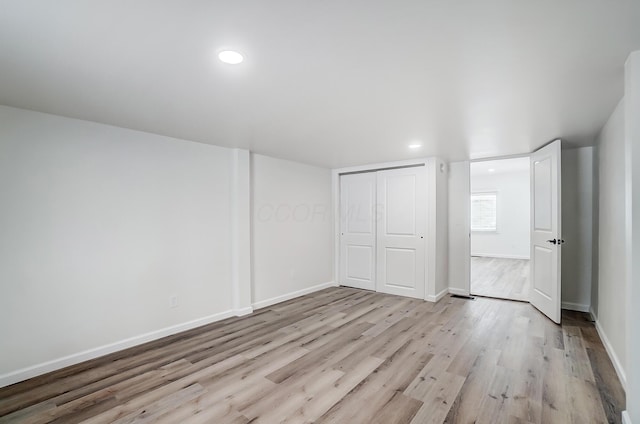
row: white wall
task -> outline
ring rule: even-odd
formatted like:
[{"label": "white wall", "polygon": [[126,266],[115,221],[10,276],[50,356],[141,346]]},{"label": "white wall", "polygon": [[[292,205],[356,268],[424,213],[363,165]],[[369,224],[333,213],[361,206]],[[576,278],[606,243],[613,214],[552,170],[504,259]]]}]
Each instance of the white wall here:
[{"label": "white wall", "polygon": [[628,290],[627,294],[628,352],[628,358],[635,358],[628,361],[627,369],[628,373],[627,396],[626,402],[628,416],[626,417],[628,421],[636,424],[640,423],[640,365],[638,361],[640,357],[640,315],[640,254],[640,118],[640,64],[640,51],[635,51],[627,61],[625,71],[625,100],[626,104],[625,117],[625,128],[627,160],[627,182],[629,186],[628,194],[630,198],[628,221],[632,228],[628,232],[628,246],[631,264],[627,284]]},{"label": "white wall", "polygon": [[[207,320],[231,309],[230,263],[230,168],[231,150],[93,123],[5,107],[0,107],[0,340],[0,383],[12,381],[6,374],[88,350],[196,320]],[[169,298],[178,295],[179,307],[169,309]]]},{"label": "white wall", "polygon": [[449,289],[451,293],[462,295],[469,295],[470,285],[470,248],[469,225],[470,219],[469,212],[470,174],[469,176],[470,165],[468,161],[454,162],[449,164],[449,219],[448,223],[449,231],[448,261],[449,273]]},{"label": "white wall", "polygon": [[[248,153],[244,150],[223,148],[88,122],[0,106],[0,356],[0,387],[24,379],[229,316],[250,313],[253,306],[263,306],[332,285],[333,238],[330,170]],[[170,308],[171,297],[178,297],[178,307]]]},{"label": "white wall", "polygon": [[252,312],[252,280],[251,241],[251,185],[250,151],[242,149],[233,149],[231,153],[231,201],[231,248],[232,267],[231,272],[232,294],[232,304],[235,315],[241,316]]},{"label": "white wall", "polygon": [[448,291],[448,213],[448,168],[446,163],[438,157],[429,157],[424,160],[427,174],[427,232],[425,237],[426,271],[426,285],[425,300],[435,302],[446,295]]},{"label": "white wall", "polygon": [[330,170],[261,155],[252,154],[253,221],[253,302],[257,308],[279,300],[290,293],[306,290],[322,284],[333,283],[333,239],[331,174]]},{"label": "white wall", "polygon": [[448,262],[448,222],[449,218],[448,203],[448,198],[449,194],[448,189],[448,165],[438,158],[436,161],[436,212],[437,216],[436,223],[436,295],[448,292],[449,271]]},{"label": "white wall", "polygon": [[471,192],[498,191],[497,232],[472,232],[471,241],[471,256],[480,256],[529,259],[530,253],[530,177],[528,169],[522,171],[497,173],[490,175],[473,175],[471,179]]},{"label": "white wall", "polygon": [[597,143],[593,148],[593,172],[592,176],[593,180],[593,196],[592,203],[593,207],[592,238],[592,251],[591,258],[592,262],[591,275],[591,292],[590,311],[594,317],[596,317],[598,308],[599,272],[599,226],[600,222],[599,211],[599,201],[600,179],[599,177],[600,149]]},{"label": "white wall", "polygon": [[562,150],[562,237],[566,242],[562,247],[562,300],[564,308],[588,312],[591,304],[592,247],[593,209],[594,190],[593,179],[593,146],[583,148]]},{"label": "white wall", "polygon": [[626,336],[626,301],[627,297],[626,276],[626,247],[625,242],[628,229],[625,223],[625,212],[626,206],[625,189],[625,105],[624,99],[616,108],[597,140],[599,156],[599,243],[597,293],[597,305],[596,309],[598,328],[613,357],[613,361],[624,378],[627,363],[626,356],[627,343]]}]

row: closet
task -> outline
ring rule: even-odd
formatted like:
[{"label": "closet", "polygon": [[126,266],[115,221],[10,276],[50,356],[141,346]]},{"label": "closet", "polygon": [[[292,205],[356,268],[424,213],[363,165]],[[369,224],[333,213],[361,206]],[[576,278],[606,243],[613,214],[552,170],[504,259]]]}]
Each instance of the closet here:
[{"label": "closet", "polygon": [[412,166],[339,174],[339,212],[340,216],[339,241],[339,280],[342,285],[363,289],[424,299],[427,285],[426,275],[427,263],[426,247],[427,221],[427,165],[424,163]]}]

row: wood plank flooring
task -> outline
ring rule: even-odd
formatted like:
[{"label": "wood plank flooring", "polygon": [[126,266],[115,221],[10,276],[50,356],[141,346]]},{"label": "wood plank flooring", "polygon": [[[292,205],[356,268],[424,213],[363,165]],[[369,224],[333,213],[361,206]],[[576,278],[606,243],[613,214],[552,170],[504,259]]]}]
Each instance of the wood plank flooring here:
[{"label": "wood plank flooring", "polygon": [[471,257],[471,294],[475,295],[523,301],[528,301],[530,288],[529,281],[529,260],[482,257]]},{"label": "wood plank flooring", "polygon": [[0,422],[32,423],[64,422],[109,423],[156,422],[167,423],[411,423],[619,423],[625,395],[594,327],[582,313],[564,313],[562,327],[555,325],[528,304],[485,298],[470,300],[447,297],[435,304],[407,298],[345,288],[332,288],[260,310],[249,316],[225,320],[0,389]]}]

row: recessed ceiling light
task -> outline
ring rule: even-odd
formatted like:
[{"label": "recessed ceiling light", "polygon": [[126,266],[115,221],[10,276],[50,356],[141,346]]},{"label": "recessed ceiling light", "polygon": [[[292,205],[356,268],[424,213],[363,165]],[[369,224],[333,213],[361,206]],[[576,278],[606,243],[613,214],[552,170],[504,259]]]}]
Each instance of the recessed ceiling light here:
[{"label": "recessed ceiling light", "polygon": [[411,145],[410,143],[408,147],[411,149],[417,149],[423,146],[421,145],[423,144],[417,143],[412,143]]},{"label": "recessed ceiling light", "polygon": [[224,50],[226,51],[221,51],[218,55],[218,57],[222,62],[233,65],[241,63],[244,60],[243,55],[235,51],[229,50]]},{"label": "recessed ceiling light", "polygon": [[496,171],[495,170],[494,168],[490,168],[489,167],[488,172],[492,173]]}]

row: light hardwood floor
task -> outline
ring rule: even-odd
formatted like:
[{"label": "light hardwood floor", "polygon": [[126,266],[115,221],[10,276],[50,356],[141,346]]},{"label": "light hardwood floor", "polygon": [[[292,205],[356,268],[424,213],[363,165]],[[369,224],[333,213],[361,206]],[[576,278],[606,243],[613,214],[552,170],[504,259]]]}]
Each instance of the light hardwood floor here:
[{"label": "light hardwood floor", "polygon": [[583,314],[565,313],[562,328],[552,323],[528,304],[484,298],[475,301],[448,297],[435,304],[413,299],[345,288],[332,288],[257,311],[250,316],[222,321],[0,389],[0,422],[58,422],[119,423],[144,422],[189,423],[384,423],[593,423],[620,422],[620,412],[624,405],[624,394],[594,326]]},{"label": "light hardwood floor", "polygon": [[525,301],[529,301],[529,260],[515,259],[480,257],[471,257],[471,294],[491,297]]}]

